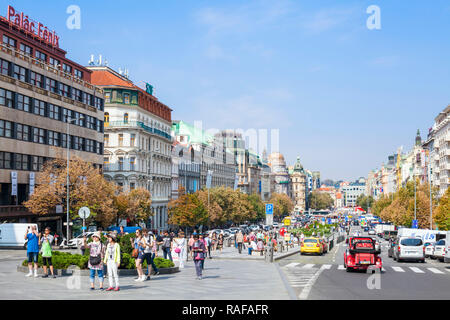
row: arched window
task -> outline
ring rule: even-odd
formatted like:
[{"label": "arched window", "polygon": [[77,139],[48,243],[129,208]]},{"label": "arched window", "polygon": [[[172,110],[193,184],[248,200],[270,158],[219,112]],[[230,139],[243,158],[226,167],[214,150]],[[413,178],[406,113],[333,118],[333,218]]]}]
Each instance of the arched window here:
[{"label": "arched window", "polygon": [[128,119],[129,119],[128,113],[125,113],[124,116],[124,122],[125,124],[128,123]]},{"label": "arched window", "polygon": [[110,113],[106,112],[104,114],[104,126],[108,126],[109,124],[109,114]]}]

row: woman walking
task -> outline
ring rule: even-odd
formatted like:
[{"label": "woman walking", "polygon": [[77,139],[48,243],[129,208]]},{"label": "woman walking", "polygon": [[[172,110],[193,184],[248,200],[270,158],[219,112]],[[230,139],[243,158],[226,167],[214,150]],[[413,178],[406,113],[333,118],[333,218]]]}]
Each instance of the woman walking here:
[{"label": "woman walking", "polygon": [[200,240],[198,235],[196,233],[194,236],[194,241],[192,249],[193,254],[193,258],[196,270],[197,277],[200,281],[202,278],[202,262],[204,261],[205,257],[206,246],[205,246],[204,242]]},{"label": "woman walking", "polygon": [[83,237],[83,244],[86,249],[89,249],[90,255],[89,259],[88,266],[90,270],[90,278],[91,290],[95,290],[95,284],[94,286],[96,272],[99,278],[100,286],[99,290],[103,290],[104,275],[103,274],[103,267],[104,249],[105,249],[100,240],[101,236],[100,232],[95,232],[92,236],[93,241],[88,244],[86,242],[86,236]]},{"label": "woman walking", "polygon": [[135,257],[136,268],[138,273],[138,278],[134,280],[137,282],[141,282],[146,280],[146,277],[142,269],[142,264],[144,255],[144,251],[147,245],[145,239],[142,234],[141,230],[137,229],[139,230],[136,230],[136,239],[130,238],[130,240],[134,248],[133,253],[133,257]]},{"label": "woman walking", "polygon": [[212,252],[215,252],[217,248],[218,243],[217,242],[217,234],[218,233],[214,232],[212,234],[211,240]]},{"label": "woman walking", "polygon": [[[107,235],[108,239],[108,244],[106,249],[106,253],[104,259],[104,263],[106,264],[107,268],[109,287],[106,291],[114,290],[115,291],[119,291],[119,284],[118,269],[120,265],[120,246],[117,242],[116,234],[111,233]],[[115,281],[115,287],[113,286]]]},{"label": "woman walking", "polygon": [[184,268],[184,261],[186,254],[186,241],[185,236],[183,231],[178,232],[178,238],[174,238],[173,241],[174,247],[174,252],[178,255],[179,263],[179,267],[180,269]]},{"label": "woman walking", "polygon": [[219,234],[218,239],[217,245],[217,249],[221,250],[220,251],[221,254],[222,252],[224,240],[223,234]]}]

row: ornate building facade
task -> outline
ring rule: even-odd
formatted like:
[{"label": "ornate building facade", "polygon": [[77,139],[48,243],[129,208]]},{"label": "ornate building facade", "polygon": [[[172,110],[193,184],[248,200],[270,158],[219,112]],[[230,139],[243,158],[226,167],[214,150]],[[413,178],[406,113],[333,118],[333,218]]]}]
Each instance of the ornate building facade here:
[{"label": "ornate building facade", "polygon": [[294,209],[295,212],[303,213],[306,209],[307,201],[308,188],[307,187],[307,176],[303,167],[300,162],[300,157],[297,157],[296,162],[290,175],[290,179],[292,186],[292,197],[295,206]]}]

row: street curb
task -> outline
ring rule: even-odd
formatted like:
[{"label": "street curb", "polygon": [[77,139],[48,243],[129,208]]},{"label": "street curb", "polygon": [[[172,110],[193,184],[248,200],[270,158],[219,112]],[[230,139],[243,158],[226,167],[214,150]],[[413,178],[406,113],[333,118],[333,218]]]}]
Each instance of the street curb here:
[{"label": "street curb", "polygon": [[274,257],[274,261],[277,261],[284,258],[291,256],[295,254],[299,254],[300,253],[300,249],[294,249],[294,251],[286,253],[280,256]]},{"label": "street curb", "polygon": [[[136,269],[118,269],[118,276],[133,276],[137,275]],[[54,269],[55,275],[62,276],[72,276],[74,269]],[[162,268],[157,270],[162,274],[171,274],[175,273],[180,272],[179,267],[175,266],[170,268]],[[84,270],[78,270],[78,274],[81,276],[90,276],[90,269]],[[30,270],[26,267],[19,265],[16,271],[26,273]],[[38,275],[44,275],[43,268],[38,268]],[[154,272],[151,273],[154,274]]]}]

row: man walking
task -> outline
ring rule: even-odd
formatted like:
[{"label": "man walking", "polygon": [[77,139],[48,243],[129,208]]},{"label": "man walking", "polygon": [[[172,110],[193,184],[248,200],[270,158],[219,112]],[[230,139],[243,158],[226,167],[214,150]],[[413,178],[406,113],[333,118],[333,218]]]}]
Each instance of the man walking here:
[{"label": "man walking", "polygon": [[34,262],[34,277],[38,277],[37,271],[38,267],[39,243],[38,245],[39,239],[39,237],[36,226],[28,226],[27,230],[24,237],[25,240],[28,240],[27,247],[28,264],[29,272],[25,277],[29,277],[33,275],[32,268],[32,262]]},{"label": "man walking", "polygon": [[239,230],[236,234],[236,240],[238,247],[239,254],[241,254],[243,245],[243,234],[241,230]]},{"label": "man walking", "polygon": [[164,231],[164,236],[162,237],[162,241],[158,244],[162,244],[162,248],[164,257],[164,259],[167,259],[168,256],[170,260],[173,261],[171,253],[172,247],[172,239],[169,235],[168,230]]}]

